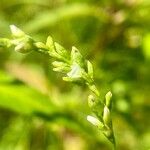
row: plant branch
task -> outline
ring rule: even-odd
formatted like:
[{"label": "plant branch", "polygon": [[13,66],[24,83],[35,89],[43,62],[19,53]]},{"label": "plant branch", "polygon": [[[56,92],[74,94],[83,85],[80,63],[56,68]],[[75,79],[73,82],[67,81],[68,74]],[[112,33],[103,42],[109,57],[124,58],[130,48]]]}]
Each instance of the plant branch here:
[{"label": "plant branch", "polygon": [[99,129],[105,136],[114,146],[114,149],[116,149],[116,145],[115,140],[113,128],[111,115],[112,105],[112,98],[111,100],[112,95],[111,92],[108,92],[105,97],[105,101],[104,102],[100,100],[100,93],[95,84],[94,77],[93,73],[94,75],[93,65],[87,60],[83,57],[77,48],[73,46],[70,54],[66,49],[56,42],[54,42],[50,35],[47,39],[46,43],[41,42],[37,42],[31,37],[15,26],[11,24],[10,28],[12,33],[12,39],[1,38],[0,41],[0,46],[7,47],[13,46],[15,47],[15,51],[22,53],[27,53],[33,50],[34,50],[38,52],[45,53],[47,54],[54,59],[56,60],[52,62],[53,67],[53,71],[64,73],[64,75],[63,80],[69,82],[84,82],[93,94],[88,95],[88,104],[95,116],[88,115],[87,120]]}]

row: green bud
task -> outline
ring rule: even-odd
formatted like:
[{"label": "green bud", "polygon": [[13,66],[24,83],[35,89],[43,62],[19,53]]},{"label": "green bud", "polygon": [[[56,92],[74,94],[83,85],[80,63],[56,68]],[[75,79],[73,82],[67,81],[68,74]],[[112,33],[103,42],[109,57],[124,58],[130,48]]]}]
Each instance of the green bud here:
[{"label": "green bud", "polygon": [[53,40],[51,36],[48,36],[46,43],[46,45],[50,50],[54,50],[54,44]]},{"label": "green bud", "polygon": [[106,106],[109,108],[111,108],[112,101],[111,97],[112,99],[112,93],[109,91],[105,96],[106,102]]},{"label": "green bud", "polygon": [[0,47],[10,47],[12,45],[11,40],[5,38],[1,38],[0,41]]},{"label": "green bud", "polygon": [[89,62],[91,61],[87,61],[87,64],[88,74],[93,80],[93,65]]},{"label": "green bud", "polygon": [[67,73],[70,69],[70,67],[65,63],[57,61],[55,61],[51,64],[56,68],[53,68],[53,71]]},{"label": "green bud", "polygon": [[57,61],[53,61],[55,62],[52,62],[52,64],[55,68],[56,67],[66,66],[66,63]]},{"label": "green bud", "polygon": [[12,42],[15,46],[16,44],[15,51],[22,53],[27,53],[31,51],[35,48],[34,43],[33,45],[34,41],[28,36],[26,36],[17,40],[15,40]]},{"label": "green bud", "polygon": [[76,47],[72,47],[71,56],[71,61],[74,63],[75,62],[81,66],[83,67],[84,65],[84,60],[80,52],[79,51]]},{"label": "green bud", "polygon": [[92,84],[92,85],[87,83],[88,86],[91,91],[97,95],[95,96],[99,96],[100,95],[98,90],[94,84]]},{"label": "green bud", "polygon": [[96,104],[95,97],[93,95],[89,95],[88,98],[88,104],[90,108],[93,108]]},{"label": "green bud", "polygon": [[13,37],[14,37],[14,40],[11,40],[11,44],[15,45],[15,51],[22,53],[26,53],[29,52],[35,48],[33,39],[29,36],[27,35],[21,30],[14,25],[10,25],[10,29]]},{"label": "green bud", "polygon": [[63,80],[67,82],[72,82],[76,81],[76,80],[69,77],[63,77]]},{"label": "green bud", "polygon": [[71,69],[65,66],[63,66],[59,67],[53,68],[53,71],[65,73],[69,71],[67,70]]},{"label": "green bud", "polygon": [[110,126],[111,124],[111,117],[110,112],[107,106],[105,106],[103,112],[103,120],[105,124],[105,125]]},{"label": "green bud", "polygon": [[35,47],[39,49],[48,49],[48,48],[44,43],[40,42],[36,42],[35,44],[34,42]]},{"label": "green bud", "polygon": [[13,37],[15,38],[19,38],[25,36],[25,33],[14,25],[10,25],[10,29]]},{"label": "green bud", "polygon": [[60,54],[62,56],[67,57],[68,55],[66,49],[59,44],[55,42],[55,44],[54,42],[55,48],[58,54]]},{"label": "green bud", "polygon": [[104,128],[104,124],[96,118],[92,116],[88,115],[87,118],[88,121],[95,126],[102,130]]}]

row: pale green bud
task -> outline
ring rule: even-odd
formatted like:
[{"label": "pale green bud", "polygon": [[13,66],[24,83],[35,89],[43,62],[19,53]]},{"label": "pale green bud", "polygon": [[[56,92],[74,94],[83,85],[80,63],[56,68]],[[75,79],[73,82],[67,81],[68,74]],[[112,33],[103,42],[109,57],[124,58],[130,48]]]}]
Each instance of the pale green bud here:
[{"label": "pale green bud", "polygon": [[54,66],[53,71],[67,73],[70,69],[70,68],[67,64],[62,62],[55,61],[51,64]]},{"label": "pale green bud", "polygon": [[69,77],[63,77],[63,80],[67,82],[71,82],[75,81],[75,80]]},{"label": "pale green bud", "polygon": [[92,116],[88,115],[87,118],[88,121],[92,124],[100,129],[103,129],[104,128],[104,124],[96,118]]},{"label": "pale green bud", "polygon": [[34,49],[35,48],[33,39],[29,36],[27,35],[21,30],[14,25],[10,25],[10,28],[13,38],[14,36],[14,40],[11,41],[12,44],[15,45],[15,51],[22,53],[27,53]]},{"label": "pale green bud", "polygon": [[88,104],[90,108],[93,108],[96,104],[95,97],[93,95],[89,95],[88,98]]},{"label": "pale green bud", "polygon": [[25,36],[25,33],[14,25],[10,25],[10,29],[13,37],[18,38]]},{"label": "pale green bud", "polygon": [[92,92],[96,94],[96,96],[99,96],[100,95],[98,90],[94,84],[90,85],[91,84],[87,84],[89,88]]},{"label": "pale green bud", "polygon": [[59,67],[53,68],[53,71],[65,73],[69,71],[67,70],[71,69],[65,66],[63,66]]},{"label": "pale green bud", "polygon": [[93,66],[90,61],[87,61],[87,64],[88,74],[93,80]]},{"label": "pale green bud", "polygon": [[35,47],[39,49],[48,49],[48,48],[44,43],[40,42],[36,42],[35,44],[34,42]]},{"label": "pale green bud", "polygon": [[16,44],[15,51],[22,53],[27,53],[33,50],[34,48],[35,50],[35,47],[33,43],[35,42],[28,36],[26,36],[17,40],[15,40],[12,42],[15,46]]},{"label": "pale green bud", "polygon": [[50,50],[54,50],[54,44],[53,40],[51,36],[48,36],[46,43],[46,45]]},{"label": "pale green bud", "polygon": [[84,65],[84,60],[80,52],[79,51],[76,47],[72,47],[71,56],[71,61],[74,63],[75,62],[81,66],[83,67]]},{"label": "pale green bud", "polygon": [[52,65],[55,67],[67,66],[66,63],[57,61],[53,61],[55,62],[52,62]]},{"label": "pale green bud", "polygon": [[109,126],[111,125],[111,117],[110,112],[107,106],[105,106],[103,112],[103,120],[106,125]]},{"label": "pale green bud", "polygon": [[109,91],[105,96],[106,102],[106,106],[109,108],[111,108],[112,98],[111,100],[112,96],[112,93]]},{"label": "pale green bud", "polygon": [[5,38],[1,38],[0,41],[0,47],[10,47],[12,45],[11,40]]},{"label": "pale green bud", "polygon": [[54,42],[55,48],[57,52],[57,53],[64,57],[68,57],[68,55],[66,49],[59,44],[55,42],[55,44]]}]

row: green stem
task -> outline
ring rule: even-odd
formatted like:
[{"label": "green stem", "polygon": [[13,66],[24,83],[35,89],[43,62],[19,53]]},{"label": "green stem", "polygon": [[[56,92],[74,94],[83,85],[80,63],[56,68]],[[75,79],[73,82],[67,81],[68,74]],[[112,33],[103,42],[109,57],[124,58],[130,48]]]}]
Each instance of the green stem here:
[{"label": "green stem", "polygon": [[[78,50],[77,48],[73,47],[72,48],[71,54],[64,48],[62,46],[55,42],[54,43],[52,37],[48,37],[46,44],[45,44],[41,42],[35,42],[31,37],[27,35],[21,30],[15,26],[11,24],[11,29],[13,37],[13,39],[12,40],[8,39],[1,39],[0,42],[0,46],[4,46],[8,47],[12,45],[16,46],[15,47],[15,50],[21,53],[27,53],[33,50],[37,51],[41,53],[47,54],[57,62],[58,63],[53,63],[54,67],[53,70],[59,72],[64,72],[66,76],[62,78],[66,81],[74,82],[79,81],[84,81],[84,82],[93,93],[91,99],[87,99],[92,101],[88,101],[90,105],[89,106],[93,112],[96,116],[96,117],[91,116],[87,117],[87,120],[97,127],[99,127],[108,140],[113,144],[113,149],[116,150],[116,146],[114,134],[112,125],[111,112],[111,99],[112,95],[111,92],[108,92],[105,97],[105,102],[101,101],[100,95],[99,91],[96,86],[93,77],[93,69],[92,65],[89,61],[85,60]],[[103,126],[107,128],[104,130]],[[57,14],[62,15],[60,12]],[[42,22],[40,18],[40,22],[44,23]]]},{"label": "green stem", "polygon": [[117,150],[116,147],[116,143],[113,143],[113,150]]}]

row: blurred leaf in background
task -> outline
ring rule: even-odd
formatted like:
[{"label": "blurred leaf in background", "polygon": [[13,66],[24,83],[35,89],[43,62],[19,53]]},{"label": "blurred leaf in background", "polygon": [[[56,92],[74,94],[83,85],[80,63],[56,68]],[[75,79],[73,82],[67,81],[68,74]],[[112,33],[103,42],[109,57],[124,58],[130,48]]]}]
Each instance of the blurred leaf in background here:
[{"label": "blurred leaf in background", "polygon": [[[0,37],[10,37],[9,25],[14,24],[39,41],[45,41],[47,36],[50,35],[60,44],[69,49],[74,45],[80,49],[82,54],[94,64],[96,83],[101,91],[101,98],[107,91],[112,90],[113,96],[113,120],[117,143],[117,148],[123,150],[146,150],[150,149],[150,121],[149,117],[150,113],[150,34],[150,23],[149,19],[150,11],[150,0],[103,0],[99,1],[95,0],[21,0],[0,0]],[[20,55],[10,48],[6,49],[0,47],[0,145],[0,149],[5,150],[88,150],[100,150],[108,150],[112,147],[101,134],[86,121],[86,116],[90,111],[87,104],[87,100],[88,90],[83,86],[78,86],[63,82],[60,75],[52,71],[51,61],[47,55],[42,55],[35,52],[32,52],[27,55]]]}]

